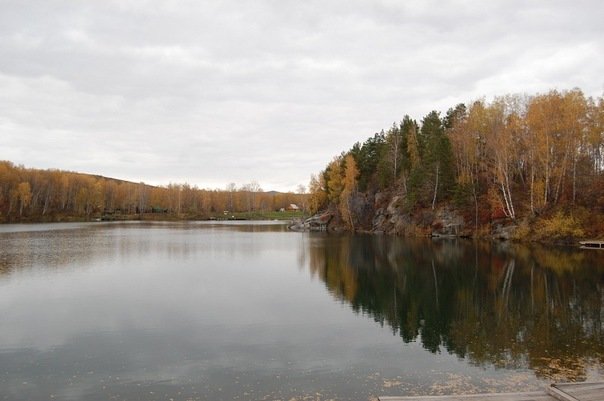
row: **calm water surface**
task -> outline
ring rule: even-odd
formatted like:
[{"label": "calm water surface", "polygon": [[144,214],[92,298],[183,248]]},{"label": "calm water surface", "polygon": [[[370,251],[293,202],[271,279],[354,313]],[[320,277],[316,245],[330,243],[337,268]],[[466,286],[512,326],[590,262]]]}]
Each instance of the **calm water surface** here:
[{"label": "calm water surface", "polygon": [[289,232],[281,223],[144,223],[9,225],[0,226],[0,399],[11,400],[291,400],[367,400],[380,395],[443,394],[461,392],[533,390],[551,381],[604,380],[604,252],[457,241],[405,240],[398,238]]}]

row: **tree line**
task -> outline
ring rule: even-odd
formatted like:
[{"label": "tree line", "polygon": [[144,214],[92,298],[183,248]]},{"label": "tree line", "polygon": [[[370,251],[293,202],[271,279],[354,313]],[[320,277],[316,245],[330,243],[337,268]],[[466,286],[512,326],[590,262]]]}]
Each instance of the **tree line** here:
[{"label": "tree line", "polygon": [[229,213],[272,211],[286,209],[293,203],[300,208],[305,207],[306,201],[305,188],[300,186],[297,193],[264,192],[256,181],[239,186],[234,183],[228,184],[225,189],[201,189],[186,183],[178,184],[172,183],[166,186],[154,186],[98,176],[52,169],[48,170],[33,169],[15,165],[9,161],[0,161],[0,222],[19,221],[53,221],[72,218],[77,219],[88,219],[105,215],[122,215],[127,216],[149,214],[161,214],[186,218],[206,218]]},{"label": "tree line", "polygon": [[552,92],[531,96],[505,95],[488,102],[483,99],[450,108],[443,117],[438,111],[431,111],[418,122],[407,115],[398,123],[376,134],[333,159],[319,175],[312,175],[310,182],[310,206],[314,211],[330,207],[337,212],[343,223],[351,229],[362,222],[372,196],[381,191],[401,195],[402,208],[410,213],[423,209],[433,209],[442,204],[452,205],[463,213],[466,220],[476,229],[497,219],[522,220],[559,211],[565,215],[583,209],[600,212],[604,209],[604,99],[587,97],[578,89]]}]

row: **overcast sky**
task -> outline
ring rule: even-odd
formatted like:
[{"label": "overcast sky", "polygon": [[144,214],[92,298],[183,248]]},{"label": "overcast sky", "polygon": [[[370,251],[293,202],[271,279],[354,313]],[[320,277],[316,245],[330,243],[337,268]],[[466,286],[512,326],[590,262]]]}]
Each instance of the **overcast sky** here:
[{"label": "overcast sky", "polygon": [[107,1],[0,0],[0,158],[30,167],[65,169],[163,185],[186,182],[205,188],[224,188],[230,181],[241,185],[256,179],[264,190],[294,190],[298,184],[307,184],[311,173],[318,172],[336,155],[407,115],[419,120],[432,109],[444,111],[458,103],[512,93],[535,93],[579,87],[589,96],[600,97],[604,92],[604,4],[603,0],[533,1],[528,0],[404,1],[257,0],[253,1]]}]

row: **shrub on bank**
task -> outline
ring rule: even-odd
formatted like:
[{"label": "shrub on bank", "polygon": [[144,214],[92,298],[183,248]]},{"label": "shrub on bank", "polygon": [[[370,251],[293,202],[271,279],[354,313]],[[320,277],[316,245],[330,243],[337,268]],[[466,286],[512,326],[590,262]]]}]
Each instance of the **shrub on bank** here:
[{"label": "shrub on bank", "polygon": [[560,211],[558,211],[551,217],[542,220],[536,225],[534,235],[536,240],[554,240],[552,241],[585,237],[584,236],[586,235],[578,218],[571,215],[567,215]]}]

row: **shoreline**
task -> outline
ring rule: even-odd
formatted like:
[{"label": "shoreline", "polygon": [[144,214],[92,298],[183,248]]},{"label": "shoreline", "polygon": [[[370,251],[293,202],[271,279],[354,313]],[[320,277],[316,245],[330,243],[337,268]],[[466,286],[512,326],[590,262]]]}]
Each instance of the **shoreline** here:
[{"label": "shoreline", "polygon": [[[124,215],[113,218],[105,218],[97,216],[89,218],[74,216],[54,216],[43,219],[35,219],[25,218],[12,221],[0,220],[0,225],[14,224],[18,225],[68,223],[147,222],[205,222],[252,221],[279,221],[288,224],[288,228],[292,231],[302,232],[306,231],[311,232],[341,233],[408,238],[422,238],[436,240],[463,240],[501,242],[505,242],[521,244],[538,244],[563,247],[581,247],[581,242],[588,241],[603,241],[599,238],[581,237],[549,238],[551,239],[525,237],[519,238],[494,232],[488,233],[484,230],[477,230],[478,234],[467,231],[456,234],[445,234],[429,230],[426,226],[418,230],[416,226],[410,231],[395,232],[378,228],[367,229],[361,228],[351,230],[339,222],[330,221],[323,229],[311,229],[303,227],[304,221],[317,216],[305,218],[297,216],[293,217],[286,215],[276,217],[262,212],[246,212],[243,216],[239,213],[228,217],[220,216],[206,216],[148,215]],[[602,249],[600,248],[584,248],[588,249]],[[512,226],[505,226],[509,229]]]}]

